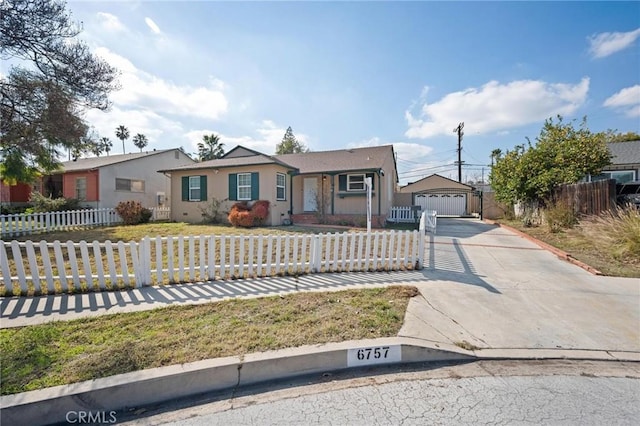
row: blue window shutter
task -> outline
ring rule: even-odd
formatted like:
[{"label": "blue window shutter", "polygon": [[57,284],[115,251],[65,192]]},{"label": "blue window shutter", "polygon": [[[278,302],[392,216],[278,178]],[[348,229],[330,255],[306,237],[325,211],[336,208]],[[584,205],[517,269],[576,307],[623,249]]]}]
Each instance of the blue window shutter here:
[{"label": "blue window shutter", "polygon": [[339,191],[346,191],[347,189],[347,175],[343,174],[342,174],[340,175],[339,176]]},{"label": "blue window shutter", "polygon": [[260,192],[259,191],[259,173],[255,172],[251,174],[251,199],[254,200],[258,200]]},{"label": "blue window shutter", "polygon": [[200,190],[201,192],[200,197],[200,201],[207,201],[207,177],[206,175],[202,175],[201,177],[200,175]]},{"label": "blue window shutter", "polygon": [[229,200],[236,201],[237,199],[237,174],[235,173],[231,173],[233,174],[229,174],[229,197],[228,195]]},{"label": "blue window shutter", "polygon": [[189,178],[188,176],[184,176],[180,179],[182,179],[182,201],[189,201]]}]

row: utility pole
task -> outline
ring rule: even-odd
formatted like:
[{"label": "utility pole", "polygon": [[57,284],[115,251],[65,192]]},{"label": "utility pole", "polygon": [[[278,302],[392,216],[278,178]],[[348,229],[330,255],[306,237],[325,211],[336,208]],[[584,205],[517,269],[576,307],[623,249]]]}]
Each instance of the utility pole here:
[{"label": "utility pole", "polygon": [[462,170],[461,151],[462,147],[461,146],[462,139],[464,134],[463,130],[464,126],[464,122],[461,122],[452,132],[457,133],[458,137],[458,149],[457,147],[458,155],[458,159],[457,163],[458,167],[458,182],[462,183]]}]

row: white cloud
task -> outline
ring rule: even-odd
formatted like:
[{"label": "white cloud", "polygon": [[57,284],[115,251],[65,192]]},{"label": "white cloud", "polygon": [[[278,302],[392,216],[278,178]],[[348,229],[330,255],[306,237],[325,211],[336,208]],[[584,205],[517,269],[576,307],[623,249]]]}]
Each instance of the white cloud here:
[{"label": "white cloud", "polygon": [[[115,105],[110,111],[104,112],[96,110],[89,110],[86,114],[86,119],[95,129],[98,133],[100,137],[109,137],[114,145],[111,153],[122,153],[122,142],[115,137],[115,129],[120,125],[124,125],[130,130],[130,139],[125,142],[126,152],[134,152],[138,150],[133,144],[131,139],[136,133],[141,133],[147,136],[149,140],[149,144],[147,149],[161,149],[178,146],[175,136],[183,132],[182,127],[180,123],[158,114],[150,110],[123,109]],[[167,139],[171,139],[173,143],[169,146],[162,142]]]},{"label": "white cloud", "polygon": [[405,118],[409,127],[405,134],[408,138],[427,138],[439,135],[450,135],[459,122],[465,121],[466,130],[478,134],[501,131],[540,121],[555,115],[571,115],[585,102],[589,88],[590,79],[585,77],[578,84],[549,83],[542,81],[524,80],[501,84],[496,81],[491,81],[479,88],[470,88],[463,91],[450,93],[435,103],[429,104],[424,100],[420,113],[414,116],[409,109],[405,113]]},{"label": "white cloud", "polygon": [[97,16],[103,28],[108,31],[112,32],[116,32],[125,31],[126,29],[118,17],[112,14],[104,12],[98,12]]},{"label": "white cloud", "polygon": [[115,104],[121,107],[136,108],[147,108],[158,113],[173,114],[215,120],[219,119],[228,109],[228,103],[225,94],[219,89],[225,85],[218,80],[212,78],[209,87],[201,86],[197,87],[182,85],[178,85],[136,68],[131,61],[104,48],[98,48],[95,53],[122,72],[120,79],[122,89],[112,94],[111,98]]},{"label": "white cloud", "polygon": [[606,107],[623,110],[628,117],[640,117],[640,85],[636,85],[631,87],[625,88],[606,99],[603,105]]},{"label": "white cloud", "polygon": [[145,22],[154,34],[161,34],[161,31],[157,24],[150,18],[149,17],[145,17]]},{"label": "white cloud", "polygon": [[[213,133],[218,135],[225,148],[225,152],[239,145],[261,152],[268,155],[272,155],[275,153],[276,145],[281,142],[287,128],[277,126],[272,120],[263,120],[255,131],[255,135],[232,136],[223,134],[217,131],[211,130],[195,130],[184,134],[193,149],[197,150],[197,144],[202,141],[203,135]],[[294,131],[297,140],[306,144],[308,136]]]},{"label": "white cloud", "polygon": [[589,51],[593,58],[603,58],[612,54],[630,47],[640,36],[640,28],[629,32],[615,32],[611,33],[607,32],[598,34],[588,37],[589,45],[590,43]]}]

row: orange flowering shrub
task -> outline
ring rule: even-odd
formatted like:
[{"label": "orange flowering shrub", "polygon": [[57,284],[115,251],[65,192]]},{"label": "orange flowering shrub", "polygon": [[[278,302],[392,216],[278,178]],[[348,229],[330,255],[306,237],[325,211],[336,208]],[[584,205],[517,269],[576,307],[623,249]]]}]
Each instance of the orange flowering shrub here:
[{"label": "orange flowering shrub", "polygon": [[247,202],[238,202],[233,205],[228,216],[228,220],[233,226],[250,227],[262,225],[268,216],[269,212],[269,201],[264,200],[260,200],[253,203],[250,208]]}]

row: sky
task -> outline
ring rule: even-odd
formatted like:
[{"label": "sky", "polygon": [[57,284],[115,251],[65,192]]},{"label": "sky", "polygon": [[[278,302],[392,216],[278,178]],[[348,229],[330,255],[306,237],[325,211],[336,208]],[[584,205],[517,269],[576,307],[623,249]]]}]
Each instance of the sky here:
[{"label": "sky", "polygon": [[[464,181],[488,179],[491,151],[498,148],[505,151],[530,139],[534,143],[546,119],[560,115],[577,126],[585,115],[590,131],[640,132],[640,2],[227,2],[205,1],[68,1],[67,9],[84,26],[80,37],[98,55],[120,70],[120,90],[111,94],[112,107],[108,112],[88,111],[85,117],[99,135],[109,137],[114,144],[113,153],[122,153],[122,144],[115,136],[115,127],[125,125],[132,135],[143,133],[149,140],[148,150],[181,147],[192,154],[204,134],[218,134],[227,151],[239,144],[272,155],[289,125],[297,138],[313,151],[394,144],[401,185],[435,173],[457,180],[457,135],[453,130],[463,121],[462,159]],[[137,150],[129,138],[127,152]]]}]

